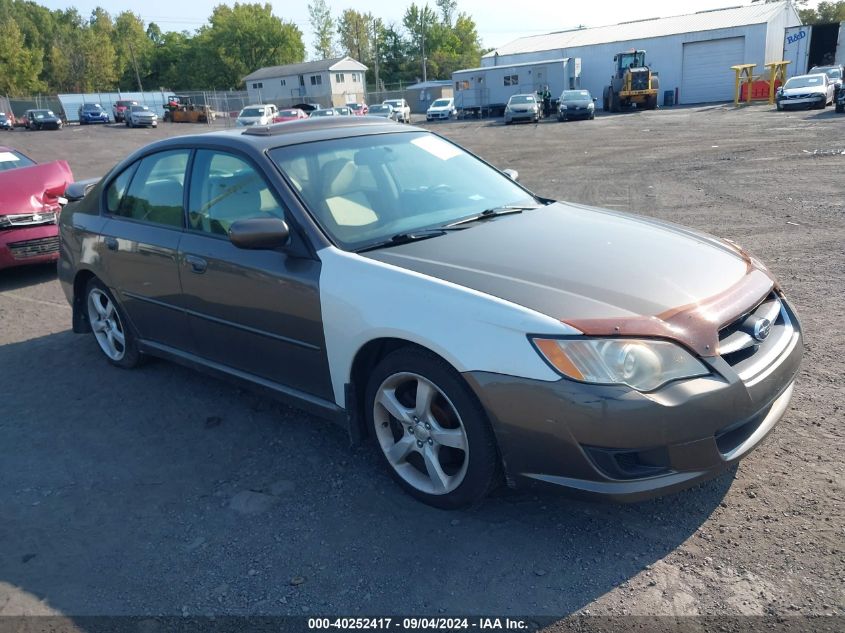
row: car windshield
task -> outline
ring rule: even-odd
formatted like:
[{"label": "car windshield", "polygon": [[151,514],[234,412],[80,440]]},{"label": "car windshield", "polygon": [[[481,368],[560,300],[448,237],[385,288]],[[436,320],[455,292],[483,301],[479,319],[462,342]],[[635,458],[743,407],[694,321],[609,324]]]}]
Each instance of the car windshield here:
[{"label": "car windshield", "polygon": [[432,103],[432,107],[446,107],[450,105],[450,100],[446,99],[439,99]]},{"label": "car windshield", "polygon": [[399,100],[390,100],[383,102],[385,105],[389,105],[395,108],[402,107],[402,102]]},{"label": "car windshield", "polygon": [[260,108],[244,108],[241,112],[239,116],[242,117],[260,117],[264,116],[264,110]]},{"label": "car windshield", "polygon": [[35,162],[25,156],[14,150],[0,150],[0,172],[22,167],[32,166],[36,164]]},{"label": "car windshield", "polygon": [[788,80],[784,86],[784,89],[804,88],[822,86],[824,81],[823,75],[813,75],[809,76],[794,77]]},{"label": "car windshield", "polygon": [[477,215],[486,210],[509,206],[538,206],[538,201],[509,178],[448,141],[427,132],[406,132],[344,138],[280,147],[269,152],[271,157],[302,196],[315,219],[340,247],[349,250],[360,250],[390,240],[392,236],[438,228]]},{"label": "car windshield", "polygon": [[838,67],[816,67],[818,68],[813,68],[811,72],[816,73],[825,73],[829,78],[834,79],[842,79],[842,70]]},{"label": "car windshield", "polygon": [[131,111],[134,112],[142,112],[149,111],[149,108],[146,106],[136,105],[131,107]]},{"label": "car windshield", "polygon": [[117,100],[116,105],[122,107],[127,107],[135,104],[135,102],[129,101],[118,101]]},{"label": "car windshield", "polygon": [[277,116],[284,117],[294,117],[298,116],[298,111],[296,110],[283,110],[279,112]]},{"label": "car windshield", "polygon": [[391,106],[382,104],[383,105],[374,105],[369,108],[369,113],[378,113],[389,112],[393,109]]},{"label": "car windshield", "polygon": [[509,103],[514,104],[518,104],[535,103],[535,98],[531,95],[514,95],[509,99]]},{"label": "car windshield", "polygon": [[83,105],[83,110],[86,111],[93,111],[97,112],[101,110],[102,109],[100,105],[98,104],[87,104]]},{"label": "car windshield", "polygon": [[36,118],[53,117],[55,116],[53,112],[49,110],[37,110],[33,112],[33,113]]},{"label": "car windshield", "polygon": [[590,100],[591,96],[590,92],[585,90],[574,90],[570,91],[564,91],[561,97],[562,100]]},{"label": "car windshield", "polygon": [[5,113],[0,113],[0,121],[6,121],[7,119],[7,117]]},{"label": "car windshield", "polygon": [[312,111],[311,116],[333,116],[337,114],[334,110],[330,109],[321,109]]}]

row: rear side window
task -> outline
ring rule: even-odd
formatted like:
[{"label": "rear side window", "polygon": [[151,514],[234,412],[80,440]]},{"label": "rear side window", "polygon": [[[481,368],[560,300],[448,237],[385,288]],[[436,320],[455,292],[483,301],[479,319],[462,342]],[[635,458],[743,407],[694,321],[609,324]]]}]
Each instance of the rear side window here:
[{"label": "rear side window", "polygon": [[190,150],[172,150],[145,157],[139,162],[125,195],[117,196],[120,201],[114,214],[139,221],[181,228],[184,224],[183,201],[185,176]]}]

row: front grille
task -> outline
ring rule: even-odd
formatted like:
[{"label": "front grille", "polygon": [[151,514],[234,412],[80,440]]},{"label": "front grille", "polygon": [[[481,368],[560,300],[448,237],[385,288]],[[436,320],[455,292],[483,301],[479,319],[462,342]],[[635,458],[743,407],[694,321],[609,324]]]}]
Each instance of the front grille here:
[{"label": "front grille", "polygon": [[57,213],[52,212],[18,214],[0,215],[0,230],[8,228],[43,225],[46,224],[56,224],[57,220]]},{"label": "front grille", "polygon": [[8,246],[12,256],[16,259],[24,259],[57,253],[59,249],[59,237],[57,236],[43,238],[9,243]]},{"label": "front grille", "polygon": [[[777,293],[772,292],[760,303],[751,310],[720,330],[719,335],[719,354],[737,373],[744,382],[751,382],[776,360],[797,335],[785,303]],[[763,338],[760,331],[763,320],[769,323],[769,335]]]},{"label": "front grille", "polygon": [[642,71],[636,71],[632,72],[631,81],[632,90],[647,90],[649,87],[649,75],[648,71],[644,70]]}]

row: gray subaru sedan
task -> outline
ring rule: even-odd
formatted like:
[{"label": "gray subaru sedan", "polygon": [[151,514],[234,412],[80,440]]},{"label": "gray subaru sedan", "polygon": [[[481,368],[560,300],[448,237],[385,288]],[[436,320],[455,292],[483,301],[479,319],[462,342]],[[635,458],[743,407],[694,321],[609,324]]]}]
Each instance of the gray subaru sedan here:
[{"label": "gray subaru sedan", "polygon": [[519,185],[514,172],[502,172],[434,133],[373,118],[330,117],[162,140],[135,152],[90,188],[70,187],[72,202],[61,215],[59,278],[72,307],[73,331],[90,333],[107,360],[118,367],[136,367],[147,355],[161,357],[247,384],[344,425],[355,442],[370,438],[398,484],[419,500],[445,509],[475,504],[497,485],[549,484],[619,500],[634,500],[675,491],[718,474],[757,446],[787,410],[803,351],[799,321],[770,270],[735,244],[661,221],[541,198]]}]

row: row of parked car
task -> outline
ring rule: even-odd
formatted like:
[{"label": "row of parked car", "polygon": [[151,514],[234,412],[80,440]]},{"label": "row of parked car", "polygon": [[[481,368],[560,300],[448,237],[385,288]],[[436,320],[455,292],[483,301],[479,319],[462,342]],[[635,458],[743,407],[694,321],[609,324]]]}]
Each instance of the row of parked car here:
[{"label": "row of parked car", "polygon": [[814,108],[823,109],[830,105],[835,105],[836,113],[845,113],[845,90],[843,90],[843,78],[845,70],[842,65],[825,66],[813,67],[808,74],[792,77],[776,92],[776,106],[778,110],[790,108]]},{"label": "row of parked car", "polygon": [[282,109],[273,104],[257,104],[244,107],[239,113],[236,119],[236,125],[244,127],[256,125],[267,125],[305,118],[332,116],[376,116],[410,124],[410,108],[405,99],[391,99],[370,107],[365,103],[348,103],[343,106],[324,108],[316,104],[302,104],[297,107]]}]

